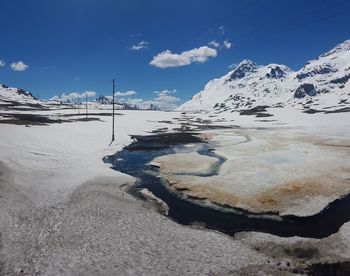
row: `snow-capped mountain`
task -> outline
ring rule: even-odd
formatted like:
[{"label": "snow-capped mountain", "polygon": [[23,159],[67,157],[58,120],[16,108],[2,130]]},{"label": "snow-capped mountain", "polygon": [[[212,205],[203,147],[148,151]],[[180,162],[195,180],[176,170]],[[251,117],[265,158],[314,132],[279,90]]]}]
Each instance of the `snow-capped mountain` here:
[{"label": "snow-capped mountain", "polygon": [[264,66],[256,64],[249,60],[244,60],[231,71],[222,77],[211,81],[207,83],[203,90],[198,93],[189,101],[180,106],[177,110],[182,111],[205,111],[216,110],[220,111],[249,109],[258,106],[291,106],[305,108],[321,108],[350,104],[350,40],[346,40],[328,52],[321,55],[316,59],[310,61],[296,73],[285,65],[271,64]]},{"label": "snow-capped mountain", "polygon": [[112,97],[107,97],[103,95],[100,95],[100,96],[96,98],[96,102],[102,104],[112,104],[113,102]]}]

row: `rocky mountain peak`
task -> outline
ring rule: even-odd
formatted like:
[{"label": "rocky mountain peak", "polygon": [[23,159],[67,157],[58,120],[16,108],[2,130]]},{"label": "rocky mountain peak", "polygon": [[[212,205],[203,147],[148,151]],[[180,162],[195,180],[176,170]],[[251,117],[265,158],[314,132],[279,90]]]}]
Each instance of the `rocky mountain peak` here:
[{"label": "rocky mountain peak", "polygon": [[347,40],[346,40],[342,43],[339,44],[335,47],[329,51],[319,56],[322,57],[326,57],[337,53],[350,51],[350,39],[349,39]]},{"label": "rocky mountain peak", "polygon": [[229,76],[229,80],[232,80],[241,79],[252,73],[256,72],[257,68],[258,68],[257,64],[251,61],[252,60],[245,59],[237,65],[237,66],[232,72]]}]

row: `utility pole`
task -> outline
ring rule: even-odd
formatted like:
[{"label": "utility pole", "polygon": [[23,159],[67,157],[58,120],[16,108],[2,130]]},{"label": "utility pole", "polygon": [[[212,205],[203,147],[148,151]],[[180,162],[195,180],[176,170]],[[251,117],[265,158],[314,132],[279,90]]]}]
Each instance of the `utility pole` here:
[{"label": "utility pole", "polygon": [[87,92],[85,93],[86,95],[86,120],[88,117],[88,101]]},{"label": "utility pole", "polygon": [[112,96],[113,94],[112,99],[113,110],[112,119],[112,143],[115,139],[114,127],[115,107],[115,79],[113,79],[112,84],[113,82]]},{"label": "utility pole", "polygon": [[79,110],[80,102],[80,96],[78,94],[78,114],[80,114]]}]

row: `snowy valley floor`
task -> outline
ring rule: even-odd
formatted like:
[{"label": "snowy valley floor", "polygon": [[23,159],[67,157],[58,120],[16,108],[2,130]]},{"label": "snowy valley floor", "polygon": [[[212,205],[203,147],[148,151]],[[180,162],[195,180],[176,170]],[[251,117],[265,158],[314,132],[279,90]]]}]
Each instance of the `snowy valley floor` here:
[{"label": "snowy valley floor", "polygon": [[[122,186],[133,183],[136,179],[111,169],[109,164],[102,162],[103,157],[114,153],[131,143],[130,135],[145,135],[160,128],[190,130],[200,126],[202,130],[197,129],[216,151],[227,159],[221,167],[218,175],[207,178],[208,183],[198,182],[198,176],[189,175],[185,176],[176,173],[207,171],[213,159],[195,154],[160,157],[161,172],[181,185],[202,185],[207,188],[189,191],[215,201],[217,194],[210,198],[208,192],[216,182],[224,194],[234,193],[237,198],[249,198],[237,206],[257,211],[268,210],[304,215],[311,214],[319,211],[338,196],[349,192],[350,166],[349,162],[350,124],[349,113],[329,114],[304,114],[299,111],[273,109],[268,112],[275,115],[264,122],[254,116],[239,116],[233,113],[223,119],[220,114],[187,114],[147,111],[119,111],[116,120],[116,142],[110,146],[111,116],[91,115],[100,120],[67,122],[42,125],[0,124],[0,275],[225,275],[269,274],[284,275],[320,269],[312,264],[327,263],[343,263],[342,269],[349,269],[350,255],[350,223],[344,224],[340,231],[324,239],[315,239],[295,237],[283,238],[264,233],[248,232],[237,233],[234,238],[217,232],[180,225],[157,212],[149,202],[139,200],[126,193]],[[73,110],[49,110],[32,112],[61,119]],[[240,126],[231,129],[219,130],[203,130],[208,121],[213,125]],[[297,186],[287,187],[287,191],[296,192],[295,197],[285,197],[280,188],[284,191],[289,177]],[[269,195],[265,201],[256,198],[267,190],[277,190],[276,198]],[[304,190],[304,179],[309,179],[311,184]],[[248,137],[249,143],[238,144]],[[235,184],[227,179],[239,179]]]}]

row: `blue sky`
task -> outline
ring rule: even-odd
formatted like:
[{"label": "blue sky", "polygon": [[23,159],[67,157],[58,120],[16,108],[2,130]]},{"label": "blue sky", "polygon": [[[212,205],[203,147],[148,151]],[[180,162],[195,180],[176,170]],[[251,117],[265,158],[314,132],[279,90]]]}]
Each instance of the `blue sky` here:
[{"label": "blue sky", "polygon": [[64,93],[88,91],[95,91],[98,95],[110,93],[112,77],[117,78],[117,92],[136,91],[125,96],[136,101],[153,99],[168,100],[174,104],[179,104],[187,100],[211,79],[225,74],[230,64],[238,63],[243,59],[248,58],[260,64],[282,63],[297,71],[307,60],[312,59],[350,37],[350,1],[332,0],[298,0],[288,1],[266,0],[257,1],[211,0],[162,1],[158,0],[139,1],[133,0],[118,1],[112,0],[2,0],[0,4],[0,61],[0,83],[5,83],[11,86],[24,88],[43,98],[47,98]]}]

